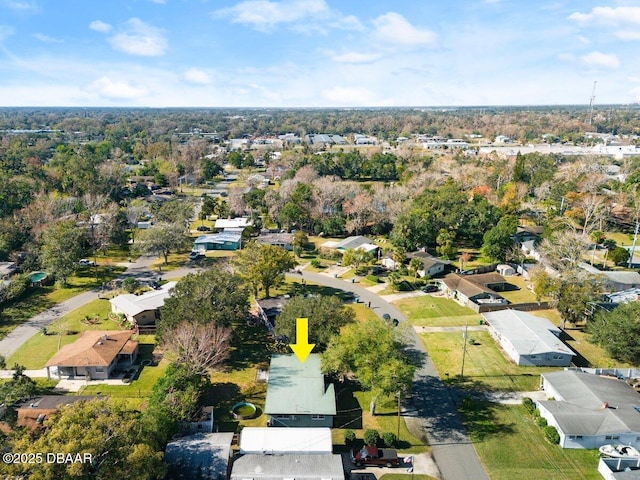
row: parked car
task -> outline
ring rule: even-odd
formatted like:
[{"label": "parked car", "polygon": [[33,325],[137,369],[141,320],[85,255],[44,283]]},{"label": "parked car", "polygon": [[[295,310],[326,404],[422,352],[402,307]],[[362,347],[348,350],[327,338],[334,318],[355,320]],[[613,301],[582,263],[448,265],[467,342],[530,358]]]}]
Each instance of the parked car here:
[{"label": "parked car", "polygon": [[361,450],[355,449],[350,452],[351,461],[357,466],[373,465],[374,466],[383,466],[390,467],[399,465],[400,463],[396,449],[379,448],[375,446],[365,446],[360,449]]},{"label": "parked car", "polygon": [[421,288],[421,290],[426,293],[431,293],[439,291],[438,285],[430,284],[425,286]]},{"label": "parked car", "polygon": [[205,255],[197,251],[192,251],[189,255],[189,259],[192,260],[197,260],[205,257]]},{"label": "parked car", "polygon": [[197,227],[197,231],[207,232],[212,230],[211,229],[211,228],[207,226],[203,225],[201,225]]},{"label": "parked car", "polygon": [[82,259],[78,262],[80,266],[95,266],[95,262],[88,259]]}]

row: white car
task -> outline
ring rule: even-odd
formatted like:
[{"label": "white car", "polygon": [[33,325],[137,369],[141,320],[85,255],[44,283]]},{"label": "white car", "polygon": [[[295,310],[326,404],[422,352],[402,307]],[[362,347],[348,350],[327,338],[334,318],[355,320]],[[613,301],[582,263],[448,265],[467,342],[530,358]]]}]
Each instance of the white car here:
[{"label": "white car", "polygon": [[95,262],[87,259],[82,259],[78,262],[80,266],[95,266]]}]

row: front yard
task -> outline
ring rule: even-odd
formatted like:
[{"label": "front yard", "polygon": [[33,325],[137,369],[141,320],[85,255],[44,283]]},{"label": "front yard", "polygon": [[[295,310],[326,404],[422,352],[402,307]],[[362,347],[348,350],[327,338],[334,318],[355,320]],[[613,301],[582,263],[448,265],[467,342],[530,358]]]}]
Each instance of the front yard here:
[{"label": "front yard", "polygon": [[429,294],[403,299],[393,303],[409,320],[411,324],[418,326],[460,326],[477,324],[482,317],[469,308],[462,306],[456,302],[443,296]]}]

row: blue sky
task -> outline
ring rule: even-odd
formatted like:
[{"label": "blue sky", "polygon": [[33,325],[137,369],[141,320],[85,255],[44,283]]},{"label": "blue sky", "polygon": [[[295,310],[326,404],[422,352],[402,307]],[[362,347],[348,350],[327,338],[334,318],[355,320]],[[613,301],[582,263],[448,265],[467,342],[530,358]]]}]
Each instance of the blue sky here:
[{"label": "blue sky", "polygon": [[0,106],[298,107],[588,104],[596,80],[596,104],[640,102],[640,1],[616,0],[364,0],[100,0],[0,0]]}]

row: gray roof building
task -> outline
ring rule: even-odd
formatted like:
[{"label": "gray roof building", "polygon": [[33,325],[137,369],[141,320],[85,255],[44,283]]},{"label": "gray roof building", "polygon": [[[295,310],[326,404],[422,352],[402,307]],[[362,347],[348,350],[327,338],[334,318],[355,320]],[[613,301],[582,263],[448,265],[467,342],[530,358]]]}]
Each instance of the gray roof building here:
[{"label": "gray roof building", "polygon": [[229,469],[229,462],[231,455],[231,445],[234,433],[201,433],[183,437],[168,444],[165,451],[165,462],[170,465],[168,479],[187,479],[198,478],[210,480],[226,480]]},{"label": "gray roof building", "polygon": [[546,319],[521,311],[508,309],[481,314],[489,327],[489,333],[500,345],[504,351],[517,365],[538,366],[569,366],[575,353],[559,339],[561,330]]},{"label": "gray roof building", "polygon": [[556,427],[561,437],[560,444],[563,448],[597,448],[605,444],[616,443],[640,447],[640,396],[631,386],[615,377],[610,377],[569,370],[541,374],[542,386],[546,393],[556,400],[537,402],[541,415],[552,425]]},{"label": "gray roof building", "polygon": [[286,479],[307,480],[345,480],[341,456],[336,454],[296,455],[261,455],[249,454],[237,458],[234,462],[230,478],[232,480],[243,480],[247,479],[260,480],[282,480]]}]

